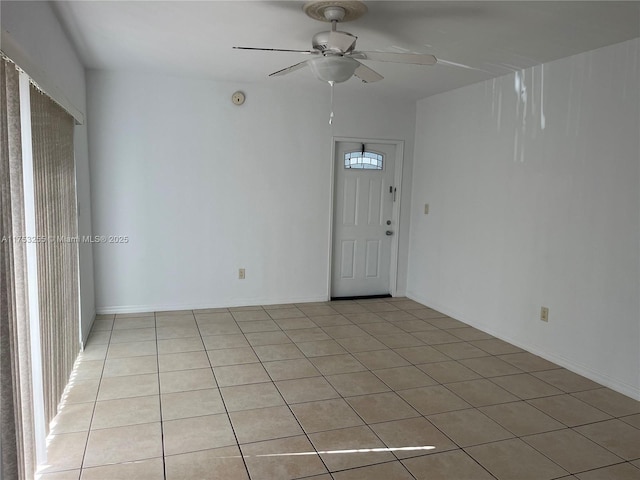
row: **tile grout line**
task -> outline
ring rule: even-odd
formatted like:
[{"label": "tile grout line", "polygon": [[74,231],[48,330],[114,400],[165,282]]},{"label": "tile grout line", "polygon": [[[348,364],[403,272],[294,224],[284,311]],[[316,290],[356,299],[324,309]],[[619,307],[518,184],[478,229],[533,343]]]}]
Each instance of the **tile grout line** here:
[{"label": "tile grout line", "polygon": [[[246,461],[242,452],[236,431],[230,416],[230,413],[227,407],[226,402],[222,394],[212,363],[205,345],[200,326],[194,313],[194,318],[196,323],[196,327],[205,352],[210,369],[216,385],[217,390],[224,408],[226,416],[234,436],[239,453],[243,463],[246,474],[248,479],[252,479]],[[227,310],[228,313],[235,319],[232,314],[231,311]]]},{"label": "tile grout line", "polygon": [[93,407],[87,433],[87,437],[80,467],[79,472],[79,479],[82,478],[83,472],[85,468],[84,464],[86,457],[92,430],[92,426],[97,405],[100,391],[100,386],[102,385],[102,381],[104,377],[104,372],[106,368],[107,359],[114,327],[115,325],[115,319],[116,317],[114,313],[112,321],[111,328],[109,331],[109,338],[107,344],[106,342],[107,347],[103,364],[99,379],[98,386],[96,393],[96,397],[93,403]]},{"label": "tile grout line", "polygon": [[[473,457],[465,451],[463,447],[457,443],[454,439],[451,438],[436,425],[431,422],[427,416],[423,414],[416,408],[399,395],[398,395],[396,390],[389,385],[382,379],[379,379],[392,390],[391,391],[395,393],[412,408],[418,413],[437,430],[447,438],[455,445],[457,446],[460,451],[461,451],[481,468],[489,475],[495,479],[497,478]],[[413,367],[418,368],[416,364],[404,357],[402,355],[395,351],[397,349],[388,347],[390,350],[397,354],[406,361]],[[435,350],[441,353],[452,360],[458,362],[458,360],[454,359],[443,352],[436,348]],[[402,461],[404,459],[401,459],[396,456],[397,460],[401,463],[405,470],[409,471],[408,469]],[[461,399],[461,397],[456,394],[450,390],[446,389],[451,393]],[[379,378],[375,373],[375,371],[369,369],[370,372],[378,378]],[[407,333],[415,338],[420,339],[411,334],[413,332],[405,332]],[[437,326],[438,330],[445,331],[445,329],[438,328]],[[430,376],[424,372],[422,372],[430,378]],[[377,436],[376,432],[372,429],[370,430],[374,432]],[[473,407],[474,410],[477,410],[477,407]],[[462,340],[464,343],[469,343],[463,340]],[[425,345],[432,348],[434,348],[429,345]],[[416,457],[407,457],[410,458],[418,458]],[[388,323],[392,323],[385,319]],[[463,398],[462,400],[468,403]],[[445,385],[439,384],[445,387]],[[429,363],[434,363],[432,362],[426,362]],[[402,346],[398,348],[403,348]],[[448,359],[444,361],[449,361]],[[385,443],[383,440],[383,444]],[[423,455],[425,456],[429,454]],[[411,472],[409,472],[412,476]],[[405,310],[400,310],[403,311]],[[425,343],[427,342],[422,342]],[[457,343],[459,342],[454,342]],[[407,347],[410,348],[412,347]]]},{"label": "tile grout line", "polygon": [[164,422],[162,406],[162,394],[160,377],[159,352],[158,337],[157,314],[158,313],[154,312],[154,327],[155,333],[156,355],[157,374],[158,386],[158,395],[160,422],[161,444],[163,475],[164,480],[168,479],[167,478],[165,455],[164,434]]},{"label": "tile grout line", "polygon": [[[513,436],[511,439],[493,440],[479,443],[464,447],[450,437],[429,419],[427,415],[423,415],[424,418],[439,431],[448,438],[463,452],[472,460],[490,475],[494,478],[497,478],[474,457],[466,451],[466,449],[483,445],[487,445],[504,441],[518,439],[534,450],[542,455],[563,470],[570,474],[568,471],[527,443],[519,436],[480,410],[481,406],[475,406],[469,402],[452,390],[446,387],[448,384],[461,383],[468,381],[480,380],[482,379],[491,381],[491,378],[485,376],[469,367],[466,367],[471,369],[475,373],[481,376],[479,379],[467,380],[446,383],[438,382],[438,385],[443,387],[452,394],[469,404],[470,407],[458,410],[452,410],[453,413],[455,411],[470,410],[476,411],[498,425]],[[486,352],[488,355],[485,357],[470,357],[473,358],[496,358],[499,356]],[[493,403],[485,406],[502,405],[513,402],[512,400],[507,402],[503,402]],[[451,361],[459,363],[464,366],[467,366],[459,361],[465,359],[457,359],[450,357]],[[503,388],[507,392],[519,399],[516,401],[525,401]],[[439,412],[431,415],[438,415],[449,412]],[[462,342],[471,344],[470,342],[462,339]],[[444,331],[451,330],[449,329],[438,329]],[[417,364],[411,364],[417,368],[418,368]],[[500,385],[491,382],[501,388],[502,388]],[[441,363],[439,362],[427,362],[430,363]],[[529,373],[523,371],[521,373]],[[451,342],[454,343],[461,343],[459,342]]]},{"label": "tile grout line", "polygon": [[[622,461],[613,465],[621,463],[631,463],[632,460],[628,460],[622,457],[610,449],[605,445],[603,445],[597,442],[578,431],[574,427],[569,427],[571,430],[588,441],[604,449],[608,452],[617,457]],[[586,425],[592,425],[604,422],[613,420],[618,418],[612,418],[614,419],[605,420],[591,423]],[[583,471],[575,473],[585,473]],[[533,445],[532,448],[536,448]],[[589,469],[592,470],[594,469]]]},{"label": "tile grout line", "polygon": [[[492,477],[495,479],[496,477],[493,475],[470,455],[454,440],[452,439],[444,432],[437,426],[430,421],[427,416],[423,414],[415,407],[398,394],[396,390],[382,379],[375,374],[375,371],[370,369],[370,368],[363,364],[364,367],[372,374],[388,387],[394,393],[406,403],[420,415],[420,417],[414,417],[417,418],[423,418],[437,430],[447,438],[455,445],[466,455],[469,457],[475,462],[485,471]],[[409,470],[403,462],[403,460],[406,460],[410,458],[415,458],[428,455],[430,454],[420,455],[413,457],[408,457],[403,459],[394,454],[394,456],[396,459],[412,477],[416,478]],[[387,347],[388,350],[392,351],[397,354],[406,361],[409,362],[408,366],[412,366],[418,368],[416,364],[404,357],[396,351],[395,352],[396,348]],[[378,435],[373,428],[370,428],[368,423],[361,417],[360,417],[374,434],[384,444],[388,446]],[[413,335],[412,336],[412,332],[404,332],[415,338],[423,343],[426,343],[421,340]],[[360,416],[346,399],[347,398],[343,397],[345,400],[358,416]],[[387,323],[395,326],[392,322],[388,320],[381,317]],[[457,361],[442,352],[441,353],[449,358],[454,361]],[[353,353],[349,351],[350,354],[359,361],[357,357]],[[427,377],[432,378],[428,374],[424,373]],[[437,327],[435,327],[439,330],[444,330]],[[431,345],[423,345],[429,347]],[[404,347],[397,347],[400,348],[406,348]],[[450,392],[453,393],[455,396],[455,392]],[[377,422],[380,423],[386,423],[384,422]],[[408,348],[413,348],[411,347],[405,347]],[[403,309],[399,311],[404,311]],[[448,359],[444,361],[449,361]],[[368,393],[364,395],[369,395]],[[375,425],[375,423],[372,424]]]},{"label": "tile grout line", "polygon": [[[260,364],[267,374],[283,401],[292,416],[293,417],[303,433],[305,438],[316,452],[318,458],[329,475],[333,478],[331,471],[326,464],[324,460],[318,452],[318,450],[309,437],[308,434],[291,408],[290,404],[285,399],[272,376],[264,366],[264,362],[260,358],[255,350],[254,345],[252,345],[246,337],[246,335],[242,330],[234,316],[234,320],[238,326],[250,347],[258,359]],[[269,317],[278,327],[279,331],[283,332],[302,354],[305,355],[280,326],[271,316],[268,311],[264,310]],[[294,435],[290,437],[279,437],[282,438],[293,438],[300,435]],[[300,318],[305,318],[310,320],[306,315]],[[274,441],[278,439],[270,439]],[[256,441],[251,443],[257,443]]]},{"label": "tile grout line", "polygon": [[[459,450],[469,457],[491,476],[495,479],[496,477],[493,475],[470,455],[454,440],[451,438],[437,426],[430,421],[427,416],[423,414],[415,407],[398,394],[396,389],[395,389],[377,375],[376,375],[375,371],[363,364],[362,365],[366,368],[368,372],[372,374],[377,378],[390,389],[391,392],[395,394],[415,411],[419,414],[419,417],[413,417],[416,418],[424,418],[431,425],[443,435],[450,440],[453,444],[457,446]],[[366,422],[350,404],[347,399],[350,397],[345,397],[338,392],[346,402],[362,420],[365,424],[383,444],[388,445],[384,442],[370,425],[374,425],[377,423],[370,424]],[[392,351],[409,363],[410,364],[406,366],[412,366],[418,369],[417,365],[397,352],[396,351],[397,348],[414,348],[412,347],[402,347],[392,348],[387,346],[386,350],[372,350],[375,351],[383,351],[388,350]],[[394,454],[395,460],[399,462],[410,475],[415,478],[413,475],[405,465],[402,461],[412,458],[416,458],[429,455],[430,454],[418,455],[414,457],[400,458]],[[413,335],[411,334],[415,332],[407,332],[403,330],[404,332],[423,343],[425,345],[418,345],[418,347],[423,346],[432,347]],[[361,363],[359,359],[353,353],[363,353],[361,352],[352,352],[348,350],[346,351],[355,358]],[[383,317],[381,317],[385,323],[396,326],[392,321],[388,320]],[[450,359],[445,361],[458,361],[442,352],[441,353]],[[438,327],[433,326],[440,331],[446,331]],[[450,392],[459,398],[461,398],[454,392]],[[412,389],[410,388],[408,389],[400,389],[400,391]],[[368,331],[367,333],[375,338],[375,335],[371,335]],[[432,378],[424,372],[427,377]],[[400,309],[400,311],[407,312],[404,310]],[[467,341],[461,340],[462,343]],[[392,368],[400,368],[398,367],[389,367]],[[438,348],[435,350],[439,352]],[[402,331],[402,327],[397,327],[400,328]],[[384,422],[377,422],[380,423],[386,423]],[[459,343],[458,341],[453,343]],[[426,362],[429,363],[434,363],[432,362]],[[371,395],[369,394],[363,394],[366,395]]]},{"label": "tile grout line", "polygon": [[[343,396],[327,379],[325,375],[313,365],[320,374],[320,378],[324,380],[349,407],[354,413],[363,422],[362,426],[366,426],[381,443],[389,448],[389,447],[369,425],[355,409],[351,405],[346,399],[347,397]],[[281,391],[276,382],[268,371],[265,368],[267,375],[271,378],[274,385],[282,397],[292,415],[296,420],[308,441],[316,451],[318,450],[310,439],[308,434],[300,422],[291,408],[291,404],[286,401]],[[336,472],[346,471],[373,465],[377,465],[386,463],[390,463],[398,461],[409,475],[411,475],[415,480],[415,477],[406,467],[396,455],[392,453],[393,460],[366,465],[365,466],[355,467],[339,470]],[[303,354],[303,358],[312,364],[306,354],[300,350],[296,343],[289,336],[283,329],[280,330],[287,335],[293,343],[301,352]],[[324,329],[324,328],[316,324],[319,329],[331,338],[331,340],[340,345],[335,338],[331,337]],[[317,455],[331,476],[333,476],[331,471],[327,466],[320,454]],[[350,355],[358,361],[357,357],[351,352],[341,345],[342,348]],[[363,367],[367,369],[367,371],[374,375],[376,374],[363,364]],[[305,318],[315,324],[313,320],[305,314]],[[313,433],[319,433],[337,430],[340,429],[335,429],[331,430],[327,430]],[[385,383],[381,378],[380,381],[393,391],[390,386]],[[315,401],[311,400],[308,402],[301,402],[298,404],[305,403],[311,403]],[[264,369],[264,362],[258,357]],[[421,413],[416,410],[416,413],[420,414]],[[306,377],[309,378],[318,378],[316,377]],[[353,427],[344,427],[348,429]],[[344,316],[343,314],[339,313],[339,315]],[[351,325],[355,325],[351,321]],[[314,400],[316,401],[321,401],[321,400]]]}]

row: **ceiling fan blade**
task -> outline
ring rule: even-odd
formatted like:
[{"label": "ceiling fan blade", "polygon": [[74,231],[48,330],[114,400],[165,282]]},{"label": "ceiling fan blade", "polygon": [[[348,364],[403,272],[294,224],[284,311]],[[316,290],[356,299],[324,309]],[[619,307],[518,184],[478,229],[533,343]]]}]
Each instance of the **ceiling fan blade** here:
[{"label": "ceiling fan blade", "polygon": [[287,74],[302,68],[306,66],[307,65],[307,61],[303,61],[303,62],[298,63],[280,70],[272,73],[268,76],[270,77],[275,76],[279,76]]},{"label": "ceiling fan blade", "polygon": [[353,52],[353,57],[361,59],[386,62],[425,65],[432,65],[438,62],[435,56],[427,54],[415,54],[397,53],[375,52]]},{"label": "ceiling fan blade", "polygon": [[359,62],[359,66],[355,69],[354,74],[357,77],[364,83],[372,83],[383,79],[384,77],[375,71],[370,68]]},{"label": "ceiling fan blade", "polygon": [[310,54],[319,53],[315,51],[304,50],[286,49],[266,48],[248,47],[244,47],[234,46],[233,49],[250,50],[263,51],[286,52],[292,52],[306,54]]},{"label": "ceiling fan blade", "polygon": [[327,49],[332,50],[338,50],[341,52],[347,52],[356,43],[357,37],[350,35],[346,33],[335,31],[330,31],[329,38],[327,44]]}]

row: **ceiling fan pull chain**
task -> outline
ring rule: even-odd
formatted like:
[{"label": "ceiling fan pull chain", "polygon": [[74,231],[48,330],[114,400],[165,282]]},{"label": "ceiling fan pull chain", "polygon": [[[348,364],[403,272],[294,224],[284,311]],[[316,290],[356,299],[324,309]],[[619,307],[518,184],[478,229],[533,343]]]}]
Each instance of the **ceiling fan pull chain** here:
[{"label": "ceiling fan pull chain", "polygon": [[334,104],[334,86],[335,82],[333,81],[329,81],[330,88],[331,92],[330,98],[331,106],[331,110],[329,118],[329,125],[332,125],[334,116],[334,110],[333,112]]}]

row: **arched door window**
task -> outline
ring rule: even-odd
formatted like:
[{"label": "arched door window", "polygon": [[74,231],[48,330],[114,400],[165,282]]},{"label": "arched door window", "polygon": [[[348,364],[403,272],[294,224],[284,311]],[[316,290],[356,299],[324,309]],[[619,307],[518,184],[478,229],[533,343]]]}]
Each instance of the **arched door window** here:
[{"label": "arched door window", "polygon": [[382,154],[375,152],[362,150],[360,151],[347,152],[344,156],[344,168],[347,169],[383,170],[383,165],[384,159]]}]

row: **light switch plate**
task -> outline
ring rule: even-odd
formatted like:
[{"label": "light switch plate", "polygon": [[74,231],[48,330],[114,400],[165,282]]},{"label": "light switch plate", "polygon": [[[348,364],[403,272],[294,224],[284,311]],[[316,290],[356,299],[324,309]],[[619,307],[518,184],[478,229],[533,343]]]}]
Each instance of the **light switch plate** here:
[{"label": "light switch plate", "polygon": [[541,307],[540,316],[540,320],[546,322],[550,321],[549,320],[549,309],[550,308],[542,306],[544,307]]}]

